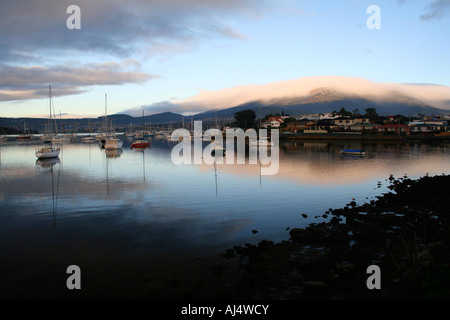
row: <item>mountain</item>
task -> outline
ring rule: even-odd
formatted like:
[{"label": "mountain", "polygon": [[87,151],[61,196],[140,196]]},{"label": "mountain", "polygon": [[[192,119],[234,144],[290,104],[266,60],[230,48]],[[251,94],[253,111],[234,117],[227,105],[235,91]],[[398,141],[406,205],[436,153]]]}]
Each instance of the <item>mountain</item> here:
[{"label": "mountain", "polygon": [[449,114],[450,111],[433,107],[414,98],[397,93],[393,93],[390,97],[373,99],[365,98],[355,95],[344,94],[334,90],[325,88],[316,88],[310,92],[310,94],[304,97],[278,99],[274,99],[270,101],[255,101],[217,111],[209,111],[197,114],[193,118],[197,120],[213,119],[216,113],[218,118],[225,119],[233,119],[235,112],[247,109],[253,110],[258,118],[261,112],[262,117],[268,114],[283,113],[293,116],[297,116],[306,114],[329,113],[335,111],[339,111],[342,107],[351,112],[357,109],[361,114],[365,113],[365,109],[370,108],[375,108],[378,114],[386,116],[391,115],[401,114],[405,116],[423,114],[428,115]]},{"label": "mountain", "polygon": [[212,92],[203,91],[196,95],[171,106],[172,110],[198,110],[196,117],[211,118],[216,112],[218,116],[231,117],[234,112],[244,109],[253,109],[258,116],[260,107],[263,114],[283,111],[292,115],[330,112],[344,108],[349,111],[357,109],[364,114],[365,108],[376,108],[379,115],[406,114],[417,114],[417,112],[428,114],[450,113],[450,87],[440,85],[420,84],[382,83],[359,78],[336,76],[319,76],[302,78],[265,84],[240,86]]},{"label": "mountain", "polygon": [[[141,126],[144,122],[148,127],[152,124],[175,123],[182,123],[183,116],[180,114],[169,112],[163,112],[163,113],[146,116],[144,118],[140,117],[135,117],[125,114],[116,114],[107,116],[108,122],[113,124],[116,127],[126,128],[132,126]],[[105,117],[103,116],[96,118],[88,118],[56,119],[57,128],[58,132],[71,132],[79,130],[85,131],[86,133],[90,126],[93,131],[100,129],[105,124]],[[0,118],[0,126],[21,129],[25,126],[29,129],[34,129],[43,132],[49,120],[46,118]]]},{"label": "mountain", "polygon": [[[124,130],[131,125],[140,126],[145,122],[147,126],[161,124],[165,127],[175,126],[195,120],[213,123],[215,120],[232,121],[236,112],[247,109],[253,110],[258,118],[269,114],[282,113],[294,116],[306,114],[328,113],[343,108],[351,112],[358,109],[359,113],[364,114],[367,108],[375,108],[377,113],[384,116],[400,114],[407,116],[415,116],[419,114],[431,115],[450,114],[450,87],[438,85],[418,84],[379,83],[359,78],[332,76],[322,77],[309,77],[266,84],[241,86],[213,92],[203,91],[198,95],[176,103],[161,102],[136,109],[132,109],[134,117],[126,113],[110,115],[107,120]],[[91,126],[93,131],[100,128],[104,123],[104,116],[93,119],[57,119],[58,131],[69,131],[85,130]],[[0,126],[23,129],[25,124],[28,128],[43,131],[49,119],[25,118],[0,118]],[[143,118],[137,115],[143,111],[147,115]],[[181,112],[189,112],[193,115],[183,116]],[[164,110],[164,112],[151,114],[157,110]]]}]

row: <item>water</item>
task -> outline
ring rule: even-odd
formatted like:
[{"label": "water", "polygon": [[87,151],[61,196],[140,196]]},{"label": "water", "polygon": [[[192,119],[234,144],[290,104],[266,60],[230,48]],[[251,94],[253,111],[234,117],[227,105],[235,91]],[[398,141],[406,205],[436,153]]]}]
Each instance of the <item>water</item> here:
[{"label": "water", "polygon": [[[8,297],[11,290],[21,298],[31,286],[38,291],[70,264],[77,264],[100,273],[112,266],[132,268],[138,263],[149,260],[156,262],[166,257],[189,257],[220,253],[235,245],[258,242],[263,239],[278,241],[289,239],[288,228],[304,227],[310,223],[324,221],[321,215],[330,208],[340,208],[354,199],[360,205],[387,191],[388,175],[417,177],[450,172],[450,143],[413,143],[299,142],[281,143],[279,173],[273,176],[261,176],[259,165],[173,165],[170,154],[174,143],[153,138],[151,149],[133,151],[126,140],[121,152],[101,150],[97,144],[69,143],[62,145],[59,161],[52,163],[39,163],[34,154],[41,141],[10,141],[0,145],[0,244],[1,254],[0,271],[3,287],[2,297]],[[368,152],[366,157],[344,157],[339,154],[341,148],[364,149]]]}]

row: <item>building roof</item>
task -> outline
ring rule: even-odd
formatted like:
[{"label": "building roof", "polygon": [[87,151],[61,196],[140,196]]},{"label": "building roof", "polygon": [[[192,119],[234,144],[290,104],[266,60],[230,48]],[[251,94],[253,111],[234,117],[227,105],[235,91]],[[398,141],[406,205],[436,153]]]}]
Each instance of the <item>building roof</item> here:
[{"label": "building roof", "polygon": [[408,128],[408,125],[400,124],[382,124],[384,125],[380,125],[380,127],[385,128]]}]

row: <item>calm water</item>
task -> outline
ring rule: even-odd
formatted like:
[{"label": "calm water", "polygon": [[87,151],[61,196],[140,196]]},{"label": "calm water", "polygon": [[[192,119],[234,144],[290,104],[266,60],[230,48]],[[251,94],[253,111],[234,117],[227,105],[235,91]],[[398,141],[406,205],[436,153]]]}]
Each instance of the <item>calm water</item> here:
[{"label": "calm water", "polygon": [[[50,275],[62,266],[73,264],[102,266],[124,263],[130,259],[151,258],[157,259],[166,256],[198,256],[221,252],[235,245],[258,242],[263,239],[278,241],[288,239],[288,227],[303,227],[312,222],[320,222],[322,218],[314,219],[330,208],[339,208],[354,199],[361,204],[386,191],[388,175],[417,177],[450,172],[450,144],[314,142],[282,143],[280,150],[280,166],[278,174],[273,176],[260,176],[260,165],[173,165],[170,154],[174,143],[152,137],[152,148],[144,150],[131,150],[126,140],[122,152],[105,152],[97,144],[69,143],[62,145],[59,161],[55,163],[40,163],[33,154],[40,141],[21,142],[12,140],[0,145],[0,248],[1,252],[0,273],[4,283],[6,278],[16,289],[37,279],[33,269],[46,269]],[[363,148],[368,152],[365,158],[342,157],[339,153],[340,148]],[[308,219],[302,218],[301,213],[308,214]]]}]

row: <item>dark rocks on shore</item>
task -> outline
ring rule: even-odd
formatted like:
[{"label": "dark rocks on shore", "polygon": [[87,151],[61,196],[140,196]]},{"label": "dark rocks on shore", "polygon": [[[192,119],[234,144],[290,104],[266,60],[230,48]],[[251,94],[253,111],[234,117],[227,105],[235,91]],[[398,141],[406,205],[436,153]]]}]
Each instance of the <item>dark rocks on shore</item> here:
[{"label": "dark rocks on shore", "polygon": [[[414,180],[407,177],[396,178],[392,176],[388,178],[390,192],[379,196],[376,199],[358,206],[354,200],[342,209],[329,209],[324,216],[332,215],[328,222],[314,223],[303,229],[293,228],[289,231],[290,239],[279,243],[264,240],[255,245],[236,246],[225,253],[224,257],[238,259],[241,267],[245,270],[244,278],[236,282],[233,298],[256,299],[448,299],[450,295],[450,176],[445,175],[431,177],[427,176]],[[366,285],[367,277],[367,266],[377,264],[381,271],[381,289],[369,290]]]}]

